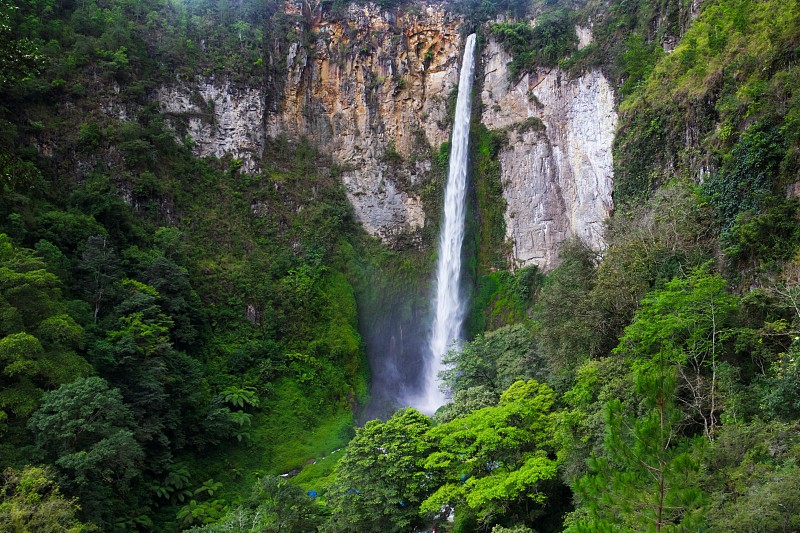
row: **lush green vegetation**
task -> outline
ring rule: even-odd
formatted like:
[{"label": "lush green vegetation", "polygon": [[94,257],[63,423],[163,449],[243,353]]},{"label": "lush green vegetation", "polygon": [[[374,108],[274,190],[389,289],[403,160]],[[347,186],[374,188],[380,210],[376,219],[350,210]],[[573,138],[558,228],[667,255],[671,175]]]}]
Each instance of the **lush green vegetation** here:
[{"label": "lush green vegetation", "polygon": [[[672,54],[660,61],[641,89],[624,102],[621,108],[623,122],[617,144],[617,199],[622,202],[645,195],[656,185],[673,175],[692,177],[704,172],[710,173],[705,187],[712,203],[730,227],[738,211],[763,211],[771,196],[782,196],[782,187],[793,182],[797,174],[797,75],[793,66],[797,56],[798,18],[796,2],[759,4],[757,8],[745,1],[722,1],[708,4]],[[683,117],[692,117],[688,126]]]},{"label": "lush green vegetation", "polygon": [[515,17],[524,16],[530,4],[528,1],[503,0],[455,0],[449,3],[452,10],[464,17],[469,27],[476,27],[485,22],[494,18],[500,14],[508,14]]},{"label": "lush green vegetation", "polygon": [[504,217],[506,204],[502,194],[503,188],[501,181],[499,154],[505,143],[504,133],[490,131],[483,124],[475,123],[471,127],[471,140],[472,170],[471,175],[475,184],[477,207],[478,225],[476,237],[477,242],[478,274],[485,274],[491,271],[506,267],[510,253],[509,247],[506,242]]},{"label": "lush green vegetation", "polygon": [[[792,531],[800,517],[790,486],[796,475],[787,458],[797,458],[796,431],[783,424],[797,420],[795,347],[798,315],[792,308],[797,280],[798,229],[796,201],[785,194],[798,179],[796,126],[797,3],[782,5],[725,0],[706,4],[691,25],[686,4],[636,2],[615,4],[595,21],[595,44],[561,62],[562,68],[601,66],[616,81],[623,114],[615,155],[618,207],[606,235],[610,246],[600,255],[575,241],[562,249],[562,263],[534,290],[527,343],[516,349],[509,330],[499,328],[500,340],[481,335],[450,359],[455,366],[445,375],[454,391],[453,402],[439,414],[445,422],[498,402],[494,383],[535,376],[560,391],[556,438],[559,478],[573,489],[574,509],[563,517],[567,531],[668,530]],[[494,27],[523,70],[536,66],[525,46],[534,43],[523,24]],[[501,524],[513,514],[505,501],[488,524]],[[516,516],[515,525],[546,529],[544,522]],[[763,452],[778,438],[787,442],[774,456]],[[597,6],[589,5],[575,16],[578,21]],[[666,55],[661,44],[676,50]]]},{"label": "lush green vegetation", "polygon": [[[355,284],[369,243],[359,232],[337,176],[317,174],[317,168],[333,166],[310,145],[278,139],[267,150],[264,171],[255,176],[240,172],[241,161],[198,160],[190,154],[191,141],[178,142],[157,107],[143,104],[149,90],[165,76],[202,74],[204,69],[261,77],[263,5],[251,2],[236,10],[226,3],[98,2],[23,2],[2,7],[5,61],[0,82],[3,148],[0,205],[0,433],[0,462],[14,468],[3,491],[3,520],[23,520],[36,531],[42,518],[18,505],[18,476],[28,480],[23,490],[38,491],[52,500],[53,524],[93,524],[101,530],[168,530],[215,520],[247,495],[258,478],[301,468],[308,460],[344,445],[352,436],[355,407],[366,400],[367,369],[357,323]],[[137,109],[125,121],[97,111],[116,83],[123,87],[115,98],[121,109]],[[32,463],[53,465],[45,474],[24,469]],[[47,156],[35,148],[37,142],[54,143]],[[213,54],[199,49],[202,40]]]},{"label": "lush green vegetation", "polygon": [[[563,2],[557,3],[536,1],[520,4],[520,10],[509,10],[500,3],[495,5],[497,12],[506,14],[511,19],[491,24],[491,32],[513,57],[508,67],[513,81],[536,67],[549,69],[559,65],[569,75],[577,75],[590,68],[601,68],[617,89],[617,94],[622,97],[629,95],[645,80],[664,53],[664,46],[674,45],[690,25],[692,4],[683,0],[671,0],[660,2],[649,0],[632,0],[610,3],[591,1]],[[592,29],[592,42],[579,49],[574,25]],[[532,24],[525,20],[524,12],[535,16]],[[491,2],[482,2],[485,7]]]},{"label": "lush green vegetation", "polygon": [[[443,377],[453,399],[430,419],[409,408],[354,429],[368,392],[364,334],[381,335],[386,321],[410,324],[418,319],[432,257],[429,250],[391,251],[361,233],[332,162],[303,139],[270,139],[258,173],[244,173],[242,160],[192,157],[192,139],[177,140],[172,124],[148,98],[166,77],[216,74],[237,81],[263,83],[271,98],[277,93],[282,60],[269,61],[267,50],[297,37],[294,22],[270,2],[128,2],[27,0],[0,4],[0,464],[0,529],[11,531],[396,531],[437,527],[448,531],[794,531],[800,528],[800,225],[794,192],[798,175],[800,12],[797,1],[714,0],[704,3],[693,22],[689,2],[640,0],[563,6],[535,3],[456,2],[452,5],[474,23],[505,15],[537,14],[537,25],[505,21],[491,30],[513,54],[515,75],[536,67],[603,68],[619,91],[621,121],[615,152],[617,209],[608,225],[606,250],[592,250],[576,240],[562,245],[560,266],[545,275],[534,266],[509,270],[498,156],[505,137],[475,124],[471,162],[475,179],[470,268],[475,280],[468,328],[471,341],[449,356]],[[428,207],[438,205],[448,147],[435,156],[437,179],[419,192]],[[578,51],[572,24],[594,22],[595,44]],[[389,165],[411,164],[388,144]]]},{"label": "lush green vegetation", "polygon": [[536,20],[536,24],[532,26],[524,22],[496,23],[491,26],[491,32],[495,37],[514,58],[508,66],[510,76],[515,79],[520,75],[535,66],[550,67],[556,66],[560,60],[567,57],[577,50],[578,41],[574,28],[574,14],[564,9],[556,9],[543,12]]},{"label": "lush green vegetation", "polygon": [[76,499],[65,498],[53,480],[52,472],[40,467],[26,467],[21,472],[8,468],[3,473],[0,488],[0,524],[4,531],[31,531],[80,533],[98,531],[94,526],[82,523],[75,517],[79,507]]}]

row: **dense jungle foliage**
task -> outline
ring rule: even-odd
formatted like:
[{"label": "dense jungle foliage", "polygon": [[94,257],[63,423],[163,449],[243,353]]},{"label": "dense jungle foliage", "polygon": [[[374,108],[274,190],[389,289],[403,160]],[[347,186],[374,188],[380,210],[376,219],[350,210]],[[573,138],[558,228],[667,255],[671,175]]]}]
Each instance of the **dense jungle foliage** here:
[{"label": "dense jungle foliage", "polygon": [[[152,100],[164,80],[210,75],[264,87],[268,99],[277,98],[284,66],[267,53],[306,38],[301,20],[270,0],[80,0],[0,0],[0,468],[0,531],[424,531],[673,531],[790,532],[800,530],[800,234],[796,183],[800,180],[800,3],[796,0],[517,2],[458,0],[448,5],[486,36],[494,35],[513,56],[512,76],[537,68],[561,68],[566,76],[600,68],[615,85],[621,118],[614,150],[616,210],[609,221],[604,251],[569,240],[554,271],[510,267],[498,157],[504,135],[474,123],[472,141],[473,201],[468,248],[474,289],[467,329],[471,338],[442,375],[453,399],[431,418],[407,408],[356,427],[356,417],[367,401],[369,373],[362,333],[387,297],[407,290],[425,296],[433,246],[393,251],[366,235],[356,221],[339,177],[342,169],[307,141],[280,136],[268,141],[259,173],[247,173],[241,160],[193,157],[193,141]],[[592,26],[594,42],[579,50],[574,25]],[[338,0],[320,5],[335,14],[347,4]],[[411,9],[410,4],[385,0],[385,9]]]}]

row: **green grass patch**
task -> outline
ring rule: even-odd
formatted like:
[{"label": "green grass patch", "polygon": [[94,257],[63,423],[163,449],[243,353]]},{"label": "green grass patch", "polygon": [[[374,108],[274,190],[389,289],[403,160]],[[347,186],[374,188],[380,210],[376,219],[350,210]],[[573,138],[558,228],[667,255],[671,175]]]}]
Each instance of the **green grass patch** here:
[{"label": "green grass patch", "polygon": [[203,457],[197,456],[189,462],[192,487],[201,485],[204,480],[212,478],[224,484],[217,497],[230,503],[235,503],[250,492],[256,480],[262,475],[298,474],[295,481],[306,490],[317,490],[317,486],[326,486],[322,480],[331,476],[337,455],[330,452],[345,447],[354,434],[355,421],[352,412],[347,405],[326,404],[321,399],[322,393],[310,393],[292,379],[283,378],[276,384],[273,397],[264,404],[264,410],[253,415],[248,439],[216,448],[213,453]]},{"label": "green grass patch", "polygon": [[[276,401],[271,405],[272,413],[253,431],[253,446],[261,447],[268,472],[278,474],[301,468],[308,460],[344,446],[353,435],[354,420],[352,413],[345,404],[329,411],[325,401],[308,394],[293,381],[283,380],[276,388]],[[313,421],[318,421],[315,427]]]},{"label": "green grass patch", "polygon": [[316,491],[319,499],[318,502],[324,505],[326,493],[335,479],[335,469],[344,452],[344,447],[332,450],[328,455],[316,459],[314,463],[306,465],[298,475],[291,479],[292,482],[307,491]]}]

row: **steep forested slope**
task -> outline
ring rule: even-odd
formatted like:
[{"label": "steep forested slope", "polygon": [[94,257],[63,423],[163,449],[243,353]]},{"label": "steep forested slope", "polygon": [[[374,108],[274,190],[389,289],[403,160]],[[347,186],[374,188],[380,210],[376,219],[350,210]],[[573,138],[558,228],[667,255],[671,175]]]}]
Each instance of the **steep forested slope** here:
[{"label": "steep forested slope", "polygon": [[[79,498],[82,516],[104,530],[178,527],[221,514],[243,485],[248,491],[257,471],[277,473],[300,467],[307,459],[345,443],[352,430],[354,407],[365,398],[367,371],[357,325],[354,292],[343,271],[355,278],[361,269],[356,248],[371,245],[361,236],[336,173],[317,173],[331,164],[310,145],[279,140],[269,147],[268,169],[258,175],[243,174],[240,161],[198,160],[165,124],[165,118],[148,101],[148,91],[171,67],[204,68],[190,53],[169,40],[181,26],[188,32],[179,42],[189,48],[210,37],[200,26],[211,23],[207,9],[225,21],[225,7],[201,6],[190,24],[178,3],[30,3],[3,6],[5,37],[16,39],[6,53],[37,51],[34,58],[4,64],[3,94],[2,291],[2,464],[17,469],[27,464],[48,464],[63,490]],[[219,39],[236,39],[213,44],[226,68],[243,74],[240,38],[220,31]],[[132,114],[104,113],[100,105],[110,101]]]},{"label": "steep forested slope", "polygon": [[[201,76],[264,87],[266,108],[279,109],[289,45],[299,40],[313,51],[320,17],[342,17],[347,3],[298,4],[297,11],[267,1],[0,2],[0,467],[0,530],[169,531],[195,526],[202,531],[411,531],[436,527],[457,531],[793,531],[800,528],[800,350],[798,202],[800,3],[746,0],[527,3],[455,2],[444,5],[468,28],[500,43],[513,58],[508,68],[513,79],[556,72],[568,79],[597,68],[613,86],[620,118],[613,150],[615,207],[598,250],[575,238],[565,243],[547,273],[533,265],[512,270],[500,156],[511,135],[538,135],[546,125],[533,119],[504,130],[473,124],[469,264],[475,290],[468,329],[472,337],[443,376],[453,399],[431,419],[407,408],[353,430],[367,397],[368,372],[362,335],[381,337],[377,323],[420,320],[417,310],[426,296],[436,216],[415,241],[389,247],[367,235],[358,223],[341,178],[348,170],[308,140],[284,134],[266,138],[256,166],[232,156],[198,158],[181,117],[163,111],[154,96],[166,83]],[[417,185],[428,207],[439,202],[447,144],[408,156],[387,149],[381,164],[404,168],[429,159],[432,172]],[[425,18],[422,5],[383,2],[378,9]],[[197,101],[198,120],[215,120],[207,101]],[[592,29],[593,42],[580,42],[575,27]]]}]

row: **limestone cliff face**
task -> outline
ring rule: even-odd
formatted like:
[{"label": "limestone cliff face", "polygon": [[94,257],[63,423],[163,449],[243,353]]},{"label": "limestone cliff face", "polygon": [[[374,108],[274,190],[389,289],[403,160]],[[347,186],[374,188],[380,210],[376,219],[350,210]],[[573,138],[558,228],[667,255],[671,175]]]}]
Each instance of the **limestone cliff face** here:
[{"label": "limestone cliff face", "polygon": [[161,104],[162,111],[184,122],[185,130],[195,144],[194,150],[195,154],[202,157],[211,156],[222,157],[229,154],[235,158],[242,160],[244,169],[248,171],[256,170],[264,148],[265,138],[263,119],[265,106],[263,94],[257,87],[232,87],[228,81],[219,82],[211,77],[194,83],[162,88],[157,91],[156,97]]},{"label": "limestone cliff face", "polygon": [[[331,18],[317,3],[286,3],[286,13],[297,21],[296,35],[306,36],[272,51],[271,63],[285,65],[284,80],[265,80],[266,86],[240,87],[222,79],[202,78],[161,88],[156,95],[178,130],[192,136],[197,155],[232,156],[242,160],[245,171],[258,171],[269,137],[309,138],[340,165],[342,178],[357,217],[368,231],[391,245],[419,241],[426,218],[419,192],[431,169],[431,151],[448,139],[451,124],[446,115],[448,97],[457,82],[462,46],[459,20],[437,4],[414,4],[399,10],[384,11],[373,4],[347,6],[345,13]],[[508,206],[506,214],[507,237],[513,241],[513,258],[518,265],[536,264],[547,270],[556,266],[559,244],[575,234],[596,248],[603,248],[602,226],[611,209],[612,171],[611,148],[617,120],[612,90],[600,71],[591,71],[574,80],[558,69],[530,73],[510,84],[507,65],[511,58],[494,39],[488,38],[482,53],[484,78],[475,82],[482,89],[483,121],[488,128],[508,130],[508,142],[500,157],[504,195]],[[591,41],[591,32],[585,28],[575,28],[582,46]],[[282,87],[280,94],[270,94],[274,86]]]},{"label": "limestone cliff face", "polygon": [[505,215],[507,238],[513,241],[513,256],[517,265],[536,264],[546,270],[556,266],[559,244],[575,234],[596,249],[603,248],[603,224],[612,208],[612,146],[617,120],[612,89],[600,71],[592,71],[572,80],[558,68],[526,74],[518,82],[510,83],[506,66],[511,58],[495,40],[490,38],[483,52],[484,72],[482,98],[484,105],[482,121],[488,128],[508,131],[508,143],[500,155],[503,189],[508,208]]},{"label": "limestone cliff face", "polygon": [[406,185],[414,185],[431,166],[426,162],[390,174],[385,155],[391,145],[401,156],[407,156],[428,144],[435,147],[447,140],[450,124],[445,120],[447,95],[458,79],[458,63],[462,45],[458,31],[459,21],[445,13],[441,6],[421,5],[400,15],[379,10],[373,5],[362,6],[351,4],[343,21],[318,20],[314,29],[320,36],[313,51],[293,44],[287,60],[288,76],[280,113],[268,117],[267,129],[270,136],[289,130],[309,136],[345,165],[343,180],[358,217],[369,232],[388,241],[423,228],[425,216],[420,198],[412,193]]},{"label": "limestone cliff face", "polygon": [[[461,50],[460,21],[437,5],[419,4],[405,11],[383,11],[373,4],[348,6],[345,14],[331,20],[318,6],[305,2],[286,5],[287,15],[297,15],[298,33],[317,37],[311,45],[293,41],[283,57],[272,58],[286,63],[286,78],[276,106],[267,106],[261,88],[237,88],[219,80],[205,79],[163,88],[157,93],[164,111],[183,121],[195,142],[197,155],[223,155],[227,153],[243,160],[245,170],[257,171],[266,138],[284,135],[294,139],[304,135],[331,155],[343,170],[342,177],[357,216],[368,231],[388,242],[418,239],[426,218],[420,197],[414,191],[430,169],[430,150],[448,139],[450,125],[445,118],[448,94],[457,82]],[[390,160],[398,155],[414,164],[392,164]]]}]

